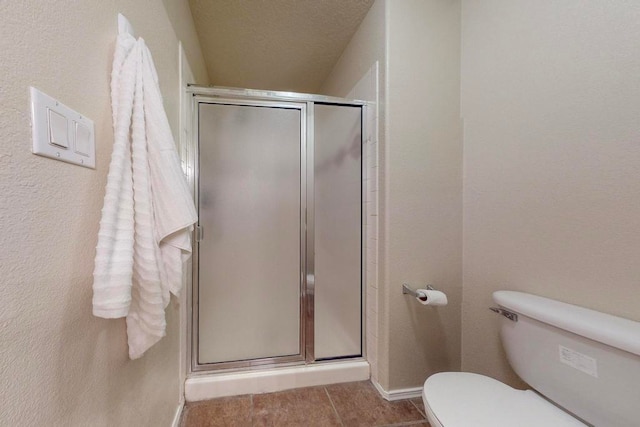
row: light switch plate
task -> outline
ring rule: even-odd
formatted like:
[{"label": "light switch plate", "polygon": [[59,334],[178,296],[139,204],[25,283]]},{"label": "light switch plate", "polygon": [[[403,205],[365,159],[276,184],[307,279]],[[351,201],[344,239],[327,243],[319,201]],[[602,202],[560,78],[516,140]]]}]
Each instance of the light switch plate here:
[{"label": "light switch plate", "polygon": [[[90,168],[95,168],[95,145],[94,122],[35,88],[31,86],[31,111],[33,144],[32,151],[35,154]],[[50,115],[58,114],[57,119],[61,116],[66,119],[67,133],[67,147],[51,143],[51,136]]]}]

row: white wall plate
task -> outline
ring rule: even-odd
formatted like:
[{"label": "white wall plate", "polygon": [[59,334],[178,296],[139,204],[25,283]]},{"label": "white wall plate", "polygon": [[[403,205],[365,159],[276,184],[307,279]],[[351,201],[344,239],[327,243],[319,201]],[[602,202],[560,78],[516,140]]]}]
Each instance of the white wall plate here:
[{"label": "white wall plate", "polygon": [[95,168],[95,137],[93,121],[73,110],[33,87],[31,87],[31,105],[33,145],[32,152],[35,154],[90,168]]}]

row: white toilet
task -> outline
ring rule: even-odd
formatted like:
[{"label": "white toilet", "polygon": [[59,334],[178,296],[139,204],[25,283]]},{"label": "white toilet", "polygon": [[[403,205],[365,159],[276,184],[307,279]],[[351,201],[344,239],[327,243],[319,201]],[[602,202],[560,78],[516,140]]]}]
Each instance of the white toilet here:
[{"label": "white toilet", "polygon": [[534,389],[524,391],[515,389],[486,376],[470,373],[449,372],[434,374],[426,380],[422,394],[428,419],[432,427],[567,427],[592,425],[598,427],[640,427],[640,323],[557,301],[520,292],[498,291],[493,294],[493,299],[501,307],[492,309],[501,315],[501,339],[509,361],[516,373]]}]

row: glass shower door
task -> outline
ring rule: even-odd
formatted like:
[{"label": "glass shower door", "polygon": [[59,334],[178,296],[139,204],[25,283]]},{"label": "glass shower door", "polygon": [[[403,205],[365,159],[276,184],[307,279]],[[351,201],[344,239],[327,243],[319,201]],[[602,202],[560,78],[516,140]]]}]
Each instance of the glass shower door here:
[{"label": "glass shower door", "polygon": [[240,104],[221,103],[198,103],[199,184],[198,197],[202,237],[198,243],[197,348],[197,364],[227,364],[231,367],[251,365],[253,360],[271,361],[275,358],[301,361],[304,357],[303,328],[301,312],[304,248],[304,129],[305,105],[268,103]]},{"label": "glass shower door", "polygon": [[315,217],[314,256],[315,289],[314,330],[314,356],[316,360],[360,356],[362,352],[362,271],[362,116],[360,107],[340,105],[314,104],[314,213]]}]

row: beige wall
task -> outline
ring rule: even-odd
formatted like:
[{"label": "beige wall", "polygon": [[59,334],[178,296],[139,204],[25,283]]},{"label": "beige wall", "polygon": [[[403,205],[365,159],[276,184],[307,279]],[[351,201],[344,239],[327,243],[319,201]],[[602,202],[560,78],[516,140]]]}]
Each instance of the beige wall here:
[{"label": "beige wall", "polygon": [[[387,143],[384,149],[386,160],[385,224],[386,232],[383,284],[383,298],[388,305],[389,390],[422,386],[427,376],[438,371],[460,369],[460,328],[462,241],[462,148],[459,103],[460,73],[460,2],[456,0],[388,1],[387,96]],[[448,294],[448,307],[425,307],[400,292],[403,281],[415,286],[430,284]]]},{"label": "beige wall", "polygon": [[[437,371],[460,369],[460,336],[462,213],[462,149],[459,117],[460,57],[460,3],[455,0],[431,0],[427,1],[377,1],[325,84],[326,93],[344,97],[376,59],[381,62],[380,131],[379,231],[378,344],[378,381],[388,391],[421,386],[428,375]],[[443,308],[424,307],[401,293],[402,282],[418,286],[430,283],[448,293],[450,304]]]},{"label": "beige wall", "polygon": [[[125,1],[91,2],[26,0],[0,3],[0,50],[2,57],[0,64],[0,224],[2,228],[2,248],[0,252],[0,402],[0,425],[64,425],[119,426],[170,425],[179,401],[178,368],[178,313],[174,303],[168,309],[168,336],[138,361],[127,360],[125,321],[93,318],[91,311],[93,258],[112,142],[112,129],[109,93],[109,76],[116,32],[116,14],[121,11],[130,19],[138,34],[145,38],[154,56],[169,117],[176,135],[178,123],[178,35],[193,32],[191,17],[186,14],[169,16],[162,1]],[[31,140],[28,88],[31,84],[95,121],[97,163],[95,171],[30,154]],[[184,40],[199,81],[206,82],[207,78],[195,39]],[[187,10],[174,1],[175,10]]]},{"label": "beige wall", "polygon": [[181,41],[192,72],[199,84],[210,84],[207,70],[198,36],[194,23],[193,17],[188,0],[162,0],[168,17],[172,26],[176,38]]},{"label": "beige wall", "polygon": [[[376,0],[363,20],[331,72],[322,85],[320,93],[328,95],[346,97],[377,60],[381,64],[385,64],[386,28],[386,0]],[[380,82],[384,82],[384,65],[381,70]],[[384,95],[384,88],[381,84],[380,90]]]},{"label": "beige wall", "polygon": [[640,263],[637,256],[640,245],[640,68],[640,3],[636,1],[555,0],[464,0],[463,5],[462,58],[462,108],[464,120],[464,254],[463,369],[486,374],[518,384],[506,362],[498,340],[496,316],[489,311],[492,292],[499,289],[520,290],[640,320]]}]

